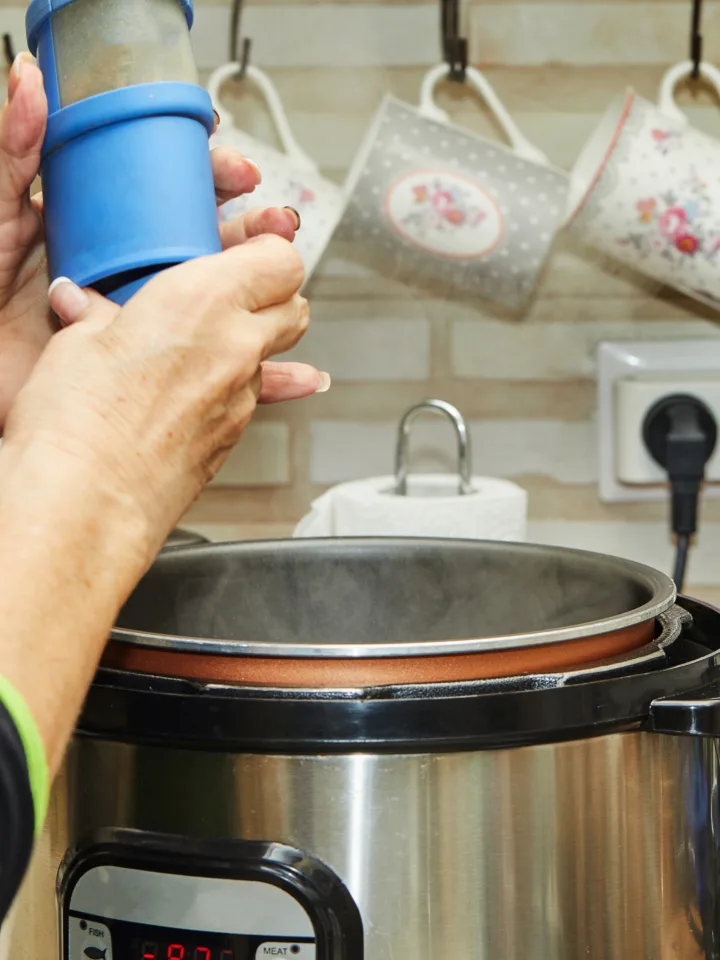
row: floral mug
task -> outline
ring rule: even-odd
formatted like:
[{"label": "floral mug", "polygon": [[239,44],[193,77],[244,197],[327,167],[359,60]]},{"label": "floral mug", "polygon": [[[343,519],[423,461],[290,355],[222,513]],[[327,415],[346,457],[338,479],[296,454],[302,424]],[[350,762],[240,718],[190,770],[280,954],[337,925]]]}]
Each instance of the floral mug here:
[{"label": "floral mug", "polygon": [[327,246],[343,207],[342,187],[321,176],[316,164],[298,145],[291,131],[278,91],[268,76],[256,67],[248,66],[243,83],[252,82],[262,93],[283,147],[281,151],[235,127],[232,115],[223,107],[219,90],[228,79],[238,76],[238,63],[229,63],[215,70],[208,81],[208,90],[220,119],[218,130],[212,139],[211,146],[233,146],[258,165],[263,175],[262,183],[248,196],[238,198],[222,206],[220,216],[224,220],[238,216],[254,206],[290,206],[297,210],[303,224],[295,239],[295,244],[304,261],[307,282]]},{"label": "floral mug", "polygon": [[355,159],[346,184],[346,207],[336,233],[340,239],[354,242],[382,271],[411,280],[419,277],[437,279],[467,294],[497,302],[511,309],[521,309],[529,302],[565,211],[568,186],[567,174],[550,166],[545,156],[523,136],[483,74],[469,66],[466,81],[489,107],[510,142],[510,147],[452,124],[433,99],[434,87],[449,74],[445,64],[433,68],[423,80],[419,108],[388,95],[381,105]]},{"label": "floral mug", "polygon": [[[720,142],[692,128],[673,98],[676,85],[693,71],[691,61],[676,64],[663,77],[657,106],[629,91],[615,100],[584,148],[572,172],[568,211],[570,227],[585,243],[717,309],[720,305]],[[720,70],[705,62],[701,66],[701,74],[720,92]]]}]

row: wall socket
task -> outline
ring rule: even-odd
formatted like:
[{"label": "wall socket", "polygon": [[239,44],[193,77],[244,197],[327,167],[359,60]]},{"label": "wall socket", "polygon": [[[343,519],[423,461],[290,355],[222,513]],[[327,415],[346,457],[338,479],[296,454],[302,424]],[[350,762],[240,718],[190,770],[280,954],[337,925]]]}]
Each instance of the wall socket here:
[{"label": "wall socket", "polygon": [[[598,350],[598,408],[599,482],[601,499],[609,502],[665,499],[667,492],[664,473],[647,452],[642,439],[643,422],[648,411],[662,397],[676,393],[690,394],[703,401],[713,412],[720,427],[720,339],[714,340],[693,340],[601,343]],[[720,443],[707,466],[705,497],[720,497]]]}]

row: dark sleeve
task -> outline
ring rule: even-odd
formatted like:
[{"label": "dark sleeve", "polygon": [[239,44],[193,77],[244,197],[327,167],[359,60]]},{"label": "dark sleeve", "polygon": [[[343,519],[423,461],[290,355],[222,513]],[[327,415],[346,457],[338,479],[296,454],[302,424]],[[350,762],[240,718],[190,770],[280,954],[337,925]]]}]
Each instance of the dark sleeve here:
[{"label": "dark sleeve", "polygon": [[25,753],[20,737],[14,723],[4,706],[0,702],[0,925],[3,920],[17,892],[29,862],[34,838],[34,808]]}]

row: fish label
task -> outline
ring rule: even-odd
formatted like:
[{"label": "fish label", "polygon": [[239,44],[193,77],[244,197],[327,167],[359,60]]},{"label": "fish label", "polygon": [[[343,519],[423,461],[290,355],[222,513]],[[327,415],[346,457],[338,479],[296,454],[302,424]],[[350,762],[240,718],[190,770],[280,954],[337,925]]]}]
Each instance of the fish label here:
[{"label": "fish label", "polygon": [[75,917],[69,917],[69,960],[113,960],[112,941],[109,929],[96,921],[89,921]]}]

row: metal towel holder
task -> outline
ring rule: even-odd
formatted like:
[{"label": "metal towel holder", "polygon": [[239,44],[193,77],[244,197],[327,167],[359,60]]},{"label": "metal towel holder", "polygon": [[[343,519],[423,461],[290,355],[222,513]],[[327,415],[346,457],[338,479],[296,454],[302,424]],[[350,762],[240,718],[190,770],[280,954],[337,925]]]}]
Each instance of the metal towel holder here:
[{"label": "metal towel holder", "polygon": [[458,494],[465,495],[473,492],[471,483],[472,473],[471,442],[464,418],[454,406],[444,401],[436,399],[428,399],[410,408],[400,421],[396,449],[395,484],[394,493],[401,496],[407,496],[408,465],[407,460],[411,428],[418,416],[424,412],[433,412],[445,416],[451,423],[456,433],[458,448],[458,469],[459,479]]}]

